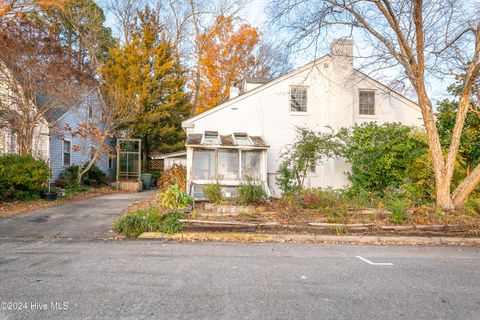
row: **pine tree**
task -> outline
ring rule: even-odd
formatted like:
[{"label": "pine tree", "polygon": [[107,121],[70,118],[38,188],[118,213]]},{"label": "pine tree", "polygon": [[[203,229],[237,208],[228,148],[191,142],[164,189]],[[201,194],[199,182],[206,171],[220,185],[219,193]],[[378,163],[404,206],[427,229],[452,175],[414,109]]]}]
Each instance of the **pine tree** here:
[{"label": "pine tree", "polygon": [[110,58],[102,69],[102,74],[106,85],[121,88],[139,104],[141,112],[134,118],[126,128],[132,137],[141,138],[145,155],[154,150],[161,152],[170,152],[178,150],[183,147],[185,135],[181,127],[181,123],[190,113],[189,99],[184,90],[185,84],[184,73],[174,53],[174,49],[163,33],[157,17],[147,6],[143,11],[138,14],[138,22],[130,42],[125,45],[118,45],[110,50]]}]

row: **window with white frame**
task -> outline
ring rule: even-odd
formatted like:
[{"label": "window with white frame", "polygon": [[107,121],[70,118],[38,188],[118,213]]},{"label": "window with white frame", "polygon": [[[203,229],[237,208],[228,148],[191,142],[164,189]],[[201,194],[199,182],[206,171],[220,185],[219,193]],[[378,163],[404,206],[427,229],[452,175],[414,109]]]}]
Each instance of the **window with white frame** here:
[{"label": "window with white frame", "polygon": [[232,149],[218,149],[218,165],[217,178],[220,180],[235,180],[239,178],[239,154],[238,150]]},{"label": "window with white frame", "polygon": [[290,111],[293,112],[307,112],[307,89],[308,88],[299,86],[297,87],[291,87],[290,90]]},{"label": "window with white frame", "polygon": [[215,170],[216,166],[215,159],[215,150],[194,150],[193,155],[193,179],[198,180],[212,180],[216,179]]},{"label": "window with white frame", "polygon": [[70,166],[71,164],[71,141],[67,140],[64,140],[63,143],[63,166]]},{"label": "window with white frame", "polygon": [[237,145],[242,146],[247,146],[251,145],[250,139],[246,133],[235,133],[234,135]]},{"label": "window with white frame", "polygon": [[256,181],[261,180],[261,161],[262,151],[253,150],[251,151],[242,151],[242,178],[245,180],[252,180]]},{"label": "window with white frame", "polygon": [[375,92],[370,90],[369,91],[365,90],[361,90],[360,92],[359,90],[359,114],[362,115],[375,115]]}]

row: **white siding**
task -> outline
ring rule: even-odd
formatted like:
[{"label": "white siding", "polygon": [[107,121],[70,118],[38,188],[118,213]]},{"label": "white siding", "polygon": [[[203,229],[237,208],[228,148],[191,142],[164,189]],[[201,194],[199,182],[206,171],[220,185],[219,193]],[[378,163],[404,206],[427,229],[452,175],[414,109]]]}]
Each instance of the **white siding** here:
[{"label": "white siding", "polygon": [[[269,176],[275,176],[280,160],[279,154],[284,147],[295,138],[295,126],[304,126],[316,131],[327,131],[329,126],[335,130],[366,121],[389,122],[400,122],[411,125],[422,125],[421,114],[416,104],[391,91],[369,78],[354,70],[351,63],[342,59],[337,60],[328,55],[315,62],[244,94],[198,116],[184,122],[187,132],[201,133],[207,130],[217,131],[221,134],[229,134],[235,132],[246,132],[251,135],[261,135],[269,145],[267,169]],[[345,173],[350,168],[343,158],[329,161],[318,167],[315,173],[311,173],[307,180],[307,185],[323,187],[341,187],[349,185]],[[376,116],[363,117],[358,114],[358,93],[359,89],[371,89],[376,91]],[[299,85],[308,87],[307,113],[290,112],[289,87]]]}]

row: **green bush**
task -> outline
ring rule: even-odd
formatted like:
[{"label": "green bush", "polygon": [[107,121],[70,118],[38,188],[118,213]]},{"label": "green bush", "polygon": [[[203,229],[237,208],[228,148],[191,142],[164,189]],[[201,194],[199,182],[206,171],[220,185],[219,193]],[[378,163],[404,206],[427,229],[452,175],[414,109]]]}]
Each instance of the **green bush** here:
[{"label": "green bush", "polygon": [[297,192],[303,188],[305,180],[310,170],[323,162],[327,159],[340,154],[342,147],[341,141],[332,133],[319,133],[304,127],[296,127],[297,134],[293,142],[285,146],[281,156],[281,163],[279,167],[279,175],[277,179],[277,184],[283,193]]},{"label": "green bush", "polygon": [[211,184],[203,186],[203,191],[204,195],[209,201],[219,205],[222,201],[222,197],[221,188],[220,184],[216,183],[215,184]]},{"label": "green bush", "polygon": [[[108,178],[104,172],[95,165],[94,165],[83,175],[81,183],[95,188],[97,187],[104,186],[108,184]],[[77,180],[79,169],[79,165],[74,165],[69,167],[68,167],[61,173],[60,177],[68,182],[68,184],[73,185],[77,184]]]},{"label": "green bush", "polygon": [[137,237],[144,232],[159,232],[159,231],[170,234],[178,232],[182,229],[182,225],[179,220],[184,216],[180,211],[172,211],[162,216],[158,207],[152,206],[145,209],[141,209],[128,213],[117,220],[114,226],[114,230],[128,237]]},{"label": "green bush", "polygon": [[182,223],[178,220],[182,218],[183,218],[183,213],[179,211],[171,211],[162,217],[161,226],[161,231],[168,234],[173,234],[179,232],[183,228]]},{"label": "green bush", "polygon": [[167,190],[156,195],[157,198],[160,199],[160,205],[165,208],[171,209],[175,209],[184,208],[193,203],[193,198],[185,192],[177,185],[170,185]]},{"label": "green bush", "polygon": [[253,204],[265,198],[266,196],[265,192],[262,186],[249,181],[248,182],[240,185],[238,189],[238,196],[236,200],[238,204],[244,205],[248,205]]},{"label": "green bush", "polygon": [[0,199],[26,199],[37,198],[42,189],[49,177],[49,168],[47,162],[36,160],[30,155],[4,155],[0,157]]},{"label": "green bush", "polygon": [[[398,188],[404,181],[406,177],[407,169],[411,166],[415,159],[423,155],[428,154],[427,144],[412,127],[402,125],[398,123],[388,123],[380,125],[372,122],[357,125],[350,131],[343,130],[342,135],[345,142],[344,154],[351,166],[351,171],[349,174],[349,178],[352,183],[352,189],[357,190],[366,190],[370,192],[376,192],[383,194],[387,187],[393,187]],[[414,176],[413,171],[409,176]]]},{"label": "green bush", "polygon": [[408,203],[403,199],[397,199],[393,198],[391,199],[387,199],[386,202],[386,207],[391,213],[390,220],[395,224],[400,224],[407,220],[407,208],[411,205]]}]

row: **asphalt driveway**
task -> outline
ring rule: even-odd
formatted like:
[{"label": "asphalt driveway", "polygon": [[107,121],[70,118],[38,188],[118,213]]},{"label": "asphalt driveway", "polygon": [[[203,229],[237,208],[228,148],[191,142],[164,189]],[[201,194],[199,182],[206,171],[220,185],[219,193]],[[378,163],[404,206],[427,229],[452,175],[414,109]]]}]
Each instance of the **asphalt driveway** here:
[{"label": "asphalt driveway", "polygon": [[59,238],[92,239],[104,239],[111,234],[110,228],[113,220],[122,211],[136,201],[142,200],[152,196],[157,191],[151,190],[139,193],[119,194],[110,194],[98,197],[73,202],[25,213],[8,218],[0,219],[0,239],[11,238],[43,238],[52,239]]}]

